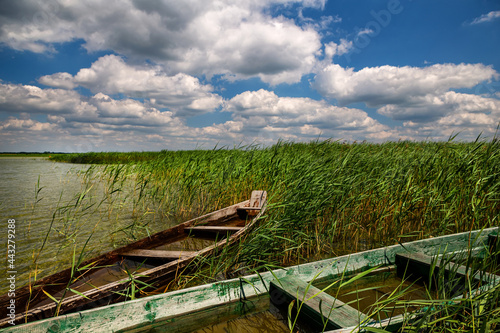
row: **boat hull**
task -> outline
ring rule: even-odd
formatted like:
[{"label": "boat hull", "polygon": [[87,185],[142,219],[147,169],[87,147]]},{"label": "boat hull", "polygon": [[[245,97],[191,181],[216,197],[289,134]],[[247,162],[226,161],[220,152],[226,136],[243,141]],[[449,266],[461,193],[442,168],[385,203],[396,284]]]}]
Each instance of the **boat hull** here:
[{"label": "boat hull", "polygon": [[[488,248],[488,235],[497,232],[499,228],[491,228],[482,230],[433,238],[386,247],[281,269],[213,283],[111,305],[104,307],[47,319],[1,330],[1,332],[47,332],[51,330],[59,332],[109,332],[123,331],[142,332],[160,326],[167,331],[178,331],[179,322],[176,318],[188,314],[202,313],[223,305],[231,305],[236,306],[245,302],[261,298],[267,299],[277,296],[268,294],[270,283],[275,280],[290,276],[309,282],[315,279],[330,279],[349,273],[354,273],[382,266],[394,265],[397,254],[415,252],[427,255],[435,255],[445,252],[457,252],[472,248],[480,250]],[[171,321],[177,321],[174,325],[168,326]]]}]

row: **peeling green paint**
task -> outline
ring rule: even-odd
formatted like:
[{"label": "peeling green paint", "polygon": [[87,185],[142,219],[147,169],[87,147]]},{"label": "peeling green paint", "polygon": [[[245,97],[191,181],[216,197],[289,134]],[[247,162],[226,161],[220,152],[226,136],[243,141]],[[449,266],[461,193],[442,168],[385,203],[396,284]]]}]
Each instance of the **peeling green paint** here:
[{"label": "peeling green paint", "polygon": [[55,325],[50,326],[48,330],[48,333],[55,333],[60,332],[60,328],[58,324],[53,324]]},{"label": "peeling green paint", "polygon": [[157,314],[155,310],[158,306],[156,303],[148,301],[148,302],[145,303],[144,307],[147,312],[146,317],[147,320],[151,322],[153,322],[155,319]]}]

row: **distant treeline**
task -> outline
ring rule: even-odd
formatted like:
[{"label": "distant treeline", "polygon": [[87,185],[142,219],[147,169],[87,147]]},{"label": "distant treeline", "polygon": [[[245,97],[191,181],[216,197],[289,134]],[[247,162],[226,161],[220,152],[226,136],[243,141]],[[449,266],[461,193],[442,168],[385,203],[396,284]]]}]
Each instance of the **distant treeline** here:
[{"label": "distant treeline", "polygon": [[149,161],[156,159],[168,151],[161,151],[159,152],[96,152],[80,153],[58,154],[53,155],[55,156],[50,156],[50,160],[58,162],[89,164],[124,164]]},{"label": "distant treeline", "polygon": [[23,152],[0,152],[0,156],[20,156],[20,157],[24,156],[28,156],[35,157],[40,156],[47,157],[53,155],[62,154],[66,154],[62,152],[52,152],[48,151],[40,152],[27,152],[21,151]]}]

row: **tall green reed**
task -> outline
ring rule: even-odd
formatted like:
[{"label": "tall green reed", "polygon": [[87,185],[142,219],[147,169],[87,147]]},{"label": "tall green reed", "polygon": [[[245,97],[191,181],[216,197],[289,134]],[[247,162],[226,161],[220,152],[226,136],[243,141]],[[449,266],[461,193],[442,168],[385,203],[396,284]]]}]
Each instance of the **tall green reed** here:
[{"label": "tall green reed", "polygon": [[[500,180],[500,142],[496,139],[487,141],[479,139],[470,143],[442,142],[390,142],[382,144],[344,144],[330,141],[298,143],[280,141],[272,147],[249,146],[230,149],[179,151],[164,151],[153,153],[107,153],[78,154],[77,158],[87,158],[97,162],[130,163],[107,165],[101,176],[115,183],[117,191],[125,179],[132,180],[134,187],[133,201],[139,215],[155,211],[159,218],[171,217],[178,222],[245,199],[253,189],[264,189],[268,191],[271,203],[266,217],[257,231],[247,238],[239,260],[257,267],[263,262],[289,264],[322,254],[333,255],[416,239],[496,225],[499,219]],[[149,232],[157,231],[152,227]]]}]

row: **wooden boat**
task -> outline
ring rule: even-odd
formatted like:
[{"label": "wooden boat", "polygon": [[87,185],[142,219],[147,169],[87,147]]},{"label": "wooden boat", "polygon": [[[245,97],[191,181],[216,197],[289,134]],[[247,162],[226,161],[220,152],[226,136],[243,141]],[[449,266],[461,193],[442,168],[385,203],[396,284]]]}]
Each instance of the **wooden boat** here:
[{"label": "wooden boat", "polygon": [[[464,255],[484,256],[492,247],[498,245],[497,236],[499,228],[490,228],[400,244],[276,270],[189,288],[79,312],[4,329],[0,332],[145,332],[150,331],[189,332],[211,324],[211,320],[218,320],[228,314],[243,313],[253,308],[261,311],[271,304],[288,308],[291,301],[303,303],[302,312],[309,316],[308,321],[313,322],[328,323],[322,328],[332,333],[359,331],[368,326],[394,331],[398,329],[406,317],[401,315],[380,320],[376,320],[323,292],[314,286],[318,282],[352,276],[354,274],[364,274],[368,271],[373,274],[390,271],[412,275],[414,277],[430,275],[430,271],[449,270],[450,260],[443,264],[435,259]],[[483,282],[478,291],[484,290],[500,283],[500,277],[494,274],[482,273],[476,278]],[[458,275],[464,274],[463,267],[457,266],[454,270]]]},{"label": "wooden boat", "polygon": [[[104,305],[134,297],[134,287],[150,290],[157,288],[180,273],[196,258],[209,256],[225,245],[236,241],[249,231],[265,209],[267,195],[266,191],[253,191],[250,199],[220,210],[201,216],[155,234],[82,263],[79,270],[70,268],[39,280],[33,284],[15,290],[15,299],[9,292],[0,298],[0,308],[7,309],[14,298],[17,310],[15,315],[8,313],[0,318],[0,327],[53,317],[56,313],[61,314]],[[129,273],[137,270],[131,279]]]}]

